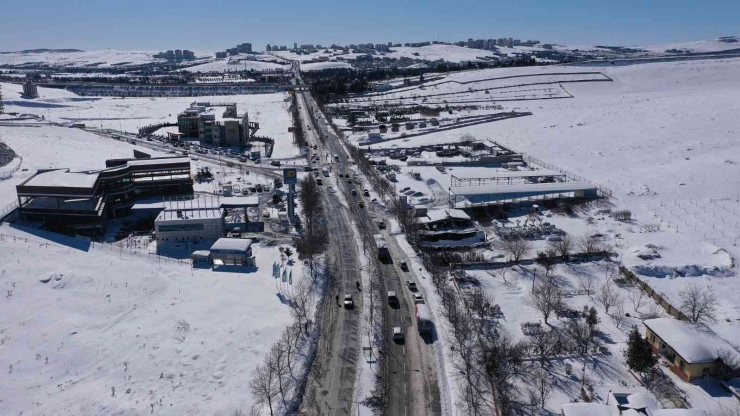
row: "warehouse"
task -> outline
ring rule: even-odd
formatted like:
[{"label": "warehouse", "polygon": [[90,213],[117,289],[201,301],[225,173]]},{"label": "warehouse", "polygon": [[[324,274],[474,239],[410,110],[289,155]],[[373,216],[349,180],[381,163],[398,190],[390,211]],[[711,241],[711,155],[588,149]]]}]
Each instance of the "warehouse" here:
[{"label": "warehouse", "polygon": [[450,188],[450,202],[452,207],[461,209],[482,206],[542,200],[544,199],[598,197],[597,188],[588,182],[558,182],[554,183],[542,183],[515,185],[454,186]]},{"label": "warehouse", "polygon": [[241,266],[255,266],[255,259],[252,253],[251,247],[252,243],[252,239],[228,238],[220,238],[210,247],[210,256],[214,266],[228,265]]}]

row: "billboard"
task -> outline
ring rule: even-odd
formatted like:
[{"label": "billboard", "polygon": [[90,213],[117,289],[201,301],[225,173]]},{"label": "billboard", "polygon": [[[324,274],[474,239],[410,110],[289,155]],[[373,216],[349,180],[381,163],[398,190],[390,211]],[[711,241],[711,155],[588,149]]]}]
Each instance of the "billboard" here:
[{"label": "billboard", "polygon": [[296,184],[297,182],[297,169],[295,168],[287,168],[283,169],[283,183],[286,184]]}]

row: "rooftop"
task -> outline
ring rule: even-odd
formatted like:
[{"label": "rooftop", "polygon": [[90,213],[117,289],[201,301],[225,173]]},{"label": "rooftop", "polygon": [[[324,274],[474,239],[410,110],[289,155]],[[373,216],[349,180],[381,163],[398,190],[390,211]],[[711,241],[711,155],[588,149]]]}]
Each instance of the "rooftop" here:
[{"label": "rooftop", "polygon": [[740,355],[728,342],[718,336],[707,328],[698,326],[685,321],[681,321],[673,318],[658,318],[644,321],[645,325],[688,363],[699,363],[714,362],[719,356],[722,351],[730,351],[736,355]]},{"label": "rooftop", "polygon": [[449,218],[456,220],[470,220],[470,218],[463,210],[457,209],[440,208],[436,209],[431,209],[426,212],[426,216],[419,217],[422,224],[428,224],[447,220]]},{"label": "rooftop", "polygon": [[220,238],[212,245],[210,249],[211,253],[218,252],[245,252],[251,247],[252,241],[251,239],[231,238]]},{"label": "rooftop", "polygon": [[512,185],[498,185],[474,186],[452,187],[451,192],[456,195],[496,195],[535,192],[536,193],[547,193],[570,192],[581,190],[589,190],[596,189],[593,184],[586,182],[559,182],[557,183],[545,183]]},{"label": "rooftop", "polygon": [[39,172],[23,184],[24,186],[47,187],[60,187],[93,189],[98,178],[99,172],[70,172],[69,169],[59,169],[43,172]]},{"label": "rooftop", "polygon": [[221,218],[223,211],[217,208],[204,208],[202,209],[166,209],[160,212],[158,216],[156,217],[155,222],[168,221],[191,220],[196,219]]},{"label": "rooftop", "polygon": [[619,416],[619,411],[617,407],[596,403],[568,403],[562,405],[562,412],[563,416]]}]

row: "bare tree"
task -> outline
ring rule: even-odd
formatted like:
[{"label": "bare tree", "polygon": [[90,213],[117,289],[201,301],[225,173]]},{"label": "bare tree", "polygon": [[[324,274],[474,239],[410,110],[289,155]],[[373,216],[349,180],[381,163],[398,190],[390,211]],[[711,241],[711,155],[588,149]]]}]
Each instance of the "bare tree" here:
[{"label": "bare tree", "polygon": [[517,263],[532,250],[532,245],[529,240],[519,237],[503,238],[497,247],[508,254],[513,262]]},{"label": "bare tree", "polygon": [[639,314],[639,310],[643,307],[647,301],[647,297],[644,292],[639,287],[634,290],[630,291],[628,298],[632,304],[634,312]]},{"label": "bare tree", "polygon": [[271,416],[274,416],[273,405],[273,401],[279,393],[278,376],[275,366],[266,359],[266,362],[257,366],[254,370],[249,385],[250,391],[256,402],[261,405],[267,404],[269,408]]},{"label": "bare tree", "polygon": [[561,236],[560,235],[560,239],[556,241],[549,241],[548,244],[552,250],[564,260],[568,258],[573,247],[573,240],[569,234],[565,234]]},{"label": "bare tree", "polygon": [[581,274],[577,276],[579,290],[580,288],[587,296],[591,297],[595,290],[596,286],[596,277],[589,273],[585,274]]},{"label": "bare tree", "polygon": [[618,264],[608,259],[606,259],[597,263],[599,268],[604,274],[605,280],[609,280],[613,279],[618,269]]},{"label": "bare tree", "polygon": [[545,363],[549,361],[551,357],[552,357],[559,353],[561,349],[561,343],[558,334],[554,331],[546,331],[542,330],[535,333],[529,337],[529,342],[528,344],[530,349],[535,355],[540,363],[541,367],[544,367]]},{"label": "bare tree", "polygon": [[679,296],[681,300],[680,310],[685,314],[690,322],[703,324],[716,323],[716,315],[719,302],[711,287],[707,287],[704,289],[699,288],[695,283],[689,283],[683,290],[679,291]]},{"label": "bare tree", "polygon": [[727,349],[721,349],[717,354],[720,361],[718,375],[721,379],[726,380],[733,378],[740,369],[740,360],[736,351]]},{"label": "bare tree", "polygon": [[624,304],[621,300],[616,303],[613,307],[612,313],[608,314],[618,329],[622,330],[626,322],[626,318],[624,308]]},{"label": "bare tree", "polygon": [[588,347],[591,340],[592,332],[588,324],[583,319],[571,319],[566,322],[566,333],[569,339],[577,349],[580,354],[586,354],[588,351]]},{"label": "bare tree", "polygon": [[663,309],[655,303],[648,303],[648,310],[644,312],[640,313],[640,319],[644,320],[660,318],[665,316],[665,313]]},{"label": "bare tree", "polygon": [[548,371],[543,368],[538,368],[533,371],[531,380],[536,389],[539,394],[539,402],[543,408],[549,395],[551,391],[553,386],[553,382],[552,377]]},{"label": "bare tree", "polygon": [[594,234],[590,232],[585,232],[577,241],[577,248],[588,258],[595,254],[599,251],[600,239]]},{"label": "bare tree", "polygon": [[545,270],[545,277],[551,277],[551,274],[554,269],[556,264],[555,259],[556,253],[551,249],[546,252],[537,252],[536,263],[539,265]]},{"label": "bare tree", "polygon": [[[312,308],[313,298],[311,294],[312,288],[310,281],[306,279],[299,279],[292,294],[291,310],[293,315],[296,320],[299,327],[303,327],[304,323],[308,323],[308,318]],[[306,324],[306,330],[308,329]]]},{"label": "bare tree", "polygon": [[600,286],[598,291],[596,294],[595,300],[599,303],[604,307],[606,313],[609,314],[609,309],[617,304],[622,302],[622,298],[612,280],[608,279]]},{"label": "bare tree", "polygon": [[285,346],[282,342],[278,341],[271,348],[267,356],[268,365],[272,366],[276,376],[278,385],[278,389],[283,403],[283,407],[286,407],[285,396],[286,378],[290,373],[290,369],[288,365],[288,350],[290,347]]},{"label": "bare tree", "polygon": [[561,306],[562,300],[562,292],[552,282],[542,282],[535,287],[530,295],[526,298],[526,303],[538,311],[543,314],[545,324],[547,324],[550,315]]}]

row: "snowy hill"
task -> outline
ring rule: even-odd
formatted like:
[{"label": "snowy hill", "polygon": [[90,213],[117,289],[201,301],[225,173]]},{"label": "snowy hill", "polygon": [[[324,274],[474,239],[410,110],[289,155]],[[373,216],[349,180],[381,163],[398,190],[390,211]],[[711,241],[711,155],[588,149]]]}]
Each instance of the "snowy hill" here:
[{"label": "snowy hill", "polygon": [[[147,51],[122,51],[107,49],[106,50],[94,51],[62,52],[51,50],[40,52],[13,52],[0,54],[0,65],[21,65],[33,63],[40,64],[44,64],[59,68],[64,67],[87,66],[106,67],[144,64],[154,62],[165,62],[165,60],[157,59],[153,57],[157,52]],[[196,58],[205,54],[211,57],[213,53],[195,52]]]}]

